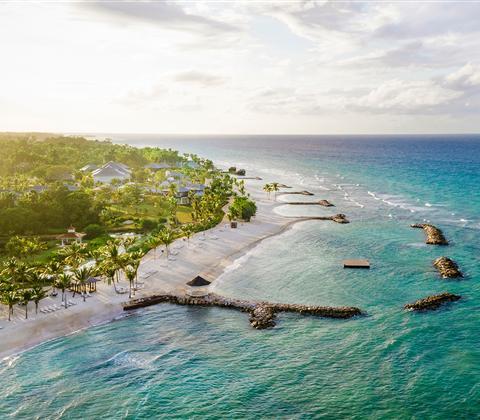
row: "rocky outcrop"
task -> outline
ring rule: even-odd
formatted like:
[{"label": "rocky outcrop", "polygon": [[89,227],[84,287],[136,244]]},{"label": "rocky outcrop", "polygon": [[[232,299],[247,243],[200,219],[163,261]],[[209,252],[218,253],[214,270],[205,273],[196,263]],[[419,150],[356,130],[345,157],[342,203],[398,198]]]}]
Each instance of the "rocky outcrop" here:
[{"label": "rocky outcrop", "polygon": [[426,244],[435,245],[448,245],[448,242],[444,236],[442,231],[433,225],[429,224],[412,224],[411,227],[414,228],[419,228],[423,229],[426,235]]},{"label": "rocky outcrop", "polygon": [[327,200],[325,200],[323,199],[318,202],[319,205],[326,207],[332,207],[335,205],[333,204]]},{"label": "rocky outcrop", "polygon": [[447,257],[443,256],[436,259],[433,264],[437,269],[442,277],[443,278],[456,278],[463,277],[462,273],[459,269],[457,263]]},{"label": "rocky outcrop", "polygon": [[258,304],[250,313],[250,317],[249,319],[251,326],[257,329],[262,329],[271,328],[275,326],[276,313],[274,309],[270,306],[266,304]]},{"label": "rocky outcrop", "polygon": [[345,214],[337,214],[333,216],[329,219],[337,223],[344,224],[350,223],[348,219],[347,219]]},{"label": "rocky outcrop", "polygon": [[436,310],[442,305],[446,303],[455,301],[460,300],[461,296],[446,292],[441,294],[429,296],[423,299],[417,300],[416,302],[404,305],[404,308],[408,310],[413,310],[417,311],[426,310]]},{"label": "rocky outcrop", "polygon": [[285,184],[281,184],[281,183],[277,185],[279,188],[288,188],[286,189],[292,188],[292,187]]},{"label": "rocky outcrop", "polygon": [[253,327],[259,329],[270,328],[274,326],[277,313],[282,312],[293,312],[305,315],[312,315],[330,318],[346,319],[363,314],[361,310],[355,307],[331,307],[315,306],[248,301],[228,298],[213,294],[203,297],[192,297],[185,295],[164,294],[146,297],[129,301],[128,303],[124,304],[124,310],[131,310],[162,303],[168,303],[184,305],[214,306],[239,310],[250,314],[250,322]]}]

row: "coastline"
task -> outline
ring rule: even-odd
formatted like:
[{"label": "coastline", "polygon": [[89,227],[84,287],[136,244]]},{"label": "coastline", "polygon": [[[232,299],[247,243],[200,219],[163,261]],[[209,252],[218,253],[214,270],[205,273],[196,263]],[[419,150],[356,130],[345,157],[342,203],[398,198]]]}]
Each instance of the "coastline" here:
[{"label": "coastline", "polygon": [[[257,214],[251,222],[239,224],[237,230],[224,226],[225,222],[207,231],[193,235],[189,243],[179,238],[172,246],[178,253],[174,261],[167,261],[165,256],[160,253],[158,247],[156,259],[152,249],[143,259],[139,271],[139,279],[152,272],[144,281],[146,288],[136,293],[135,298],[161,292],[172,292],[181,293],[185,291],[185,283],[197,275],[202,275],[214,282],[236,259],[246,254],[264,240],[283,233],[294,224],[306,220],[286,217],[276,214],[274,208],[286,203],[267,200],[259,182],[254,180],[246,182],[246,188],[258,206]],[[12,323],[2,319],[0,323],[0,360],[4,360],[51,340],[70,335],[91,327],[114,321],[124,315],[122,304],[128,301],[128,295],[117,295],[111,287],[102,282],[99,286],[97,292],[84,303],[79,295],[74,299],[77,305],[48,314],[35,313],[33,305],[29,305],[29,319],[24,320],[24,312],[17,308]],[[55,298],[48,298],[41,302],[39,309],[60,302],[60,295]]]}]

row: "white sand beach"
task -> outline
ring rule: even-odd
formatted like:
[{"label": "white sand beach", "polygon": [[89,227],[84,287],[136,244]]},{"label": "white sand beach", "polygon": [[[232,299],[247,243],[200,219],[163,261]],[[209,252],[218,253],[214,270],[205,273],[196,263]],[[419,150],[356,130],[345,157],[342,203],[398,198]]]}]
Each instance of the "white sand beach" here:
[{"label": "white sand beach", "polygon": [[[171,247],[171,254],[168,260],[161,246],[157,250],[155,259],[153,250],[149,252],[143,260],[139,272],[139,281],[144,287],[136,293],[136,298],[160,292],[183,292],[186,283],[199,274],[211,281],[215,280],[231,262],[262,240],[279,233],[294,222],[291,218],[281,217],[272,210],[283,203],[268,200],[261,188],[266,181],[248,180],[245,185],[252,198],[256,201],[258,209],[257,214],[249,223],[239,223],[237,229],[232,229],[225,221],[218,226],[208,231],[194,235],[188,244],[184,239],[177,240]],[[2,307],[0,326],[0,359],[55,338],[70,334],[85,328],[107,322],[124,315],[122,304],[129,300],[128,294],[117,294],[112,285],[100,282],[96,291],[84,302],[82,296],[68,293],[69,299],[76,304],[47,313],[39,311],[36,315],[34,304],[29,303],[29,318],[25,319],[24,308],[17,306],[11,323],[7,319],[7,307]],[[53,305],[61,306],[61,292],[55,298],[49,297],[40,302],[40,310]],[[127,282],[120,282],[121,286],[128,288]]]}]

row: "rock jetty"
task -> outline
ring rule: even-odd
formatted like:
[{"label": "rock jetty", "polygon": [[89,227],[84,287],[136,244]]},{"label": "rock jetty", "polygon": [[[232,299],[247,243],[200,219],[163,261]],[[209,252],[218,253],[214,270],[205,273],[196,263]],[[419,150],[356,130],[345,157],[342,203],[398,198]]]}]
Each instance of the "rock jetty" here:
[{"label": "rock jetty", "polygon": [[434,225],[428,224],[412,224],[411,227],[414,228],[419,228],[423,229],[426,235],[426,244],[435,245],[448,245],[448,242],[444,236],[442,231]]},{"label": "rock jetty", "polygon": [[202,297],[193,297],[185,295],[173,294],[164,294],[160,295],[155,295],[129,301],[130,302],[124,304],[123,309],[127,311],[136,309],[161,303],[167,303],[183,305],[213,306],[234,309],[250,314],[250,322],[252,326],[257,329],[262,329],[274,327],[277,314],[281,312],[293,312],[305,315],[312,315],[329,318],[346,319],[361,315],[362,311],[358,308],[354,307],[331,307],[276,303],[247,301],[223,297],[219,295],[212,294]]},{"label": "rock jetty", "polygon": [[459,269],[457,263],[447,257],[443,256],[436,259],[433,264],[437,269],[443,278],[456,278],[463,277],[462,273]]},{"label": "rock jetty", "polygon": [[460,300],[461,296],[446,292],[441,294],[429,296],[425,298],[418,300],[415,302],[404,305],[404,309],[409,310],[421,311],[422,310],[436,310],[442,305],[446,303],[455,301]]},{"label": "rock jetty", "polygon": [[335,206],[327,200],[318,200],[320,201],[301,202],[290,202],[286,204],[293,205],[318,205],[326,207],[330,207]]},{"label": "rock jetty", "polygon": [[276,195],[294,194],[299,195],[312,196],[315,194],[305,190],[301,191],[288,191],[282,192]]}]

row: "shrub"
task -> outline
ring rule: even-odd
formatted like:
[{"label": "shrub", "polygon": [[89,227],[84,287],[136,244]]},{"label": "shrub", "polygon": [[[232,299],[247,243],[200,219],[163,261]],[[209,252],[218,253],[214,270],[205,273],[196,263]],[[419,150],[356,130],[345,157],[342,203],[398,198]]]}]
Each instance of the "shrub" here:
[{"label": "shrub", "polygon": [[246,197],[239,196],[235,196],[233,203],[230,207],[233,213],[239,215],[240,218],[248,222],[256,213],[257,208],[255,202],[251,200]]},{"label": "shrub", "polygon": [[141,219],[140,224],[140,226],[141,230],[145,232],[153,230],[157,227],[158,223],[155,221],[151,219]]},{"label": "shrub", "polygon": [[86,234],[86,239],[93,239],[102,236],[106,234],[106,231],[104,227],[100,225],[96,224],[91,224],[87,226],[86,226],[84,230]]}]

